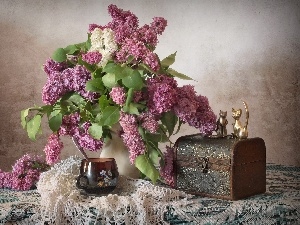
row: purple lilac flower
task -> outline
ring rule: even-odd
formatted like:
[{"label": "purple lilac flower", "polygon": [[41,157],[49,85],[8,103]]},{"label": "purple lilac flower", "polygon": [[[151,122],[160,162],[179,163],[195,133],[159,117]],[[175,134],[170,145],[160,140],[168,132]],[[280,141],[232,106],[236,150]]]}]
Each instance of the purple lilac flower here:
[{"label": "purple lilac flower", "polygon": [[131,56],[133,56],[135,60],[135,62],[141,61],[148,52],[149,51],[144,44],[140,41],[136,39],[127,38],[121,46],[120,50],[117,52],[116,53],[116,58],[118,61],[119,62],[126,62],[128,57]]},{"label": "purple lilac flower", "polygon": [[76,65],[75,67],[71,69],[71,76],[67,76],[64,78],[68,78],[70,79],[69,86],[66,86],[65,89],[66,89],[78,92],[79,94],[88,100],[93,101],[95,101],[99,96],[99,94],[94,92],[87,91],[85,90],[86,82],[91,79],[91,75],[89,71],[83,66],[79,65]]},{"label": "purple lilac flower", "polygon": [[86,82],[91,79],[91,74],[84,66],[78,65],[73,68],[73,79],[74,91],[75,91],[81,94],[81,96],[82,96],[91,101],[92,101],[96,100],[99,96],[98,93],[87,91],[85,90]]},{"label": "purple lilac flower", "polygon": [[118,52],[116,52],[116,61],[120,63],[122,63],[126,62],[129,56],[133,56],[134,58],[133,64],[134,63],[138,63],[143,62],[149,66],[151,70],[158,71],[160,68],[159,60],[156,54],[149,50],[146,46],[146,44],[139,40],[135,39],[126,39]]},{"label": "purple lilac flower", "polygon": [[13,177],[12,173],[8,172],[5,172],[0,169],[0,188],[11,188],[11,184],[12,185],[11,181]]},{"label": "purple lilac flower", "polygon": [[143,59],[144,55],[147,54],[148,50],[144,44],[140,41],[136,40],[129,40],[128,43],[128,50],[130,55],[134,56],[134,58],[138,61],[139,59]]},{"label": "purple lilac flower", "polygon": [[157,34],[153,28],[146,24],[145,25],[138,29],[138,36],[141,41],[150,45],[154,48],[157,44],[158,43],[158,39]]},{"label": "purple lilac flower", "polygon": [[129,133],[136,128],[137,122],[137,121],[134,115],[129,114],[122,112],[121,111],[119,122],[122,128],[125,133]]},{"label": "purple lilac flower", "polygon": [[112,21],[107,26],[114,31],[115,40],[120,47],[119,51],[117,51],[115,56],[115,60],[120,63],[126,62],[129,56],[133,56],[135,60],[134,59],[133,63],[138,63],[142,62],[148,65],[152,70],[157,71],[159,70],[160,66],[158,57],[152,51],[158,43],[157,35],[161,35],[167,25],[167,21],[160,17],[154,18],[150,26],[149,25],[145,25],[140,28],[138,26],[138,18],[134,14],[129,11],[125,11],[118,8],[114,5],[110,5],[108,8],[109,13],[112,17]]},{"label": "purple lilac flower", "polygon": [[89,28],[88,32],[91,33],[93,32],[95,28],[100,28],[102,30],[106,27],[104,26],[103,26],[95,24],[89,24]]},{"label": "purple lilac flower", "polygon": [[126,38],[126,37],[130,35],[130,33],[127,27],[125,26],[121,26],[117,28],[115,28],[114,33],[114,38],[116,42],[116,43],[121,45],[124,41]]},{"label": "purple lilac flower", "polygon": [[148,97],[148,101],[147,105],[149,109],[150,112],[154,114],[160,114],[171,110],[176,102],[177,92],[176,94],[177,83],[175,79],[171,77],[169,77],[165,75],[160,75],[153,78],[148,79],[147,81]]},{"label": "purple lilac flower", "polygon": [[174,111],[177,116],[184,122],[188,123],[189,125],[199,129],[201,133],[206,134],[211,134],[215,129],[216,120],[216,116],[213,112],[210,106],[207,98],[201,95],[197,96],[193,86],[191,85],[185,85],[185,86],[177,88],[178,98],[179,99],[174,106]]},{"label": "purple lilac flower", "polygon": [[58,132],[60,136],[68,135],[73,136],[77,131],[79,125],[80,117],[79,113],[75,112],[77,113],[69,114],[71,115],[66,115],[63,117],[62,124]]},{"label": "purple lilac flower", "polygon": [[73,68],[68,68],[61,72],[55,71],[51,72],[48,77],[47,81],[43,88],[42,93],[42,99],[45,104],[52,105],[60,98],[66,93],[70,91],[75,91],[85,98],[90,101],[95,101],[99,97],[99,93],[87,91],[85,90],[86,82],[91,79],[91,74],[84,66],[78,65]]},{"label": "purple lilac flower", "polygon": [[138,120],[140,121],[142,127],[149,131],[150,133],[154,133],[158,130],[159,126],[158,121],[156,120],[154,115],[148,112],[144,112],[138,116]]},{"label": "purple lilac flower", "polygon": [[138,131],[137,131],[133,133],[123,133],[121,136],[125,146],[126,146],[129,151],[129,157],[131,164],[134,164],[136,157],[145,153],[145,146],[143,140],[139,134],[138,135]]},{"label": "purple lilac flower", "polygon": [[48,58],[43,66],[43,69],[46,73],[48,76],[53,72],[61,72],[65,69],[67,68],[67,63],[63,62],[57,62],[53,60],[50,57],[49,60]]},{"label": "purple lilac flower", "polygon": [[144,62],[146,64],[154,71],[158,71],[160,68],[159,60],[156,54],[152,52],[147,52],[149,53],[145,55]]},{"label": "purple lilac flower", "polygon": [[64,70],[61,74],[61,79],[65,92],[73,91],[75,90],[74,79],[73,70],[74,72],[73,68],[68,68]]},{"label": "purple lilac flower", "polygon": [[145,145],[141,136],[138,131],[137,121],[135,117],[133,115],[124,113],[125,112],[121,112],[120,121],[119,119],[120,124],[123,129],[124,133],[121,136],[122,139],[125,145],[128,149],[130,154],[129,157],[131,163],[134,164],[136,157],[144,153],[146,149],[145,150]]},{"label": "purple lilac flower", "polygon": [[86,122],[80,126],[79,121],[80,123],[80,116],[78,112],[69,115],[65,115],[63,118],[62,124],[58,132],[60,136],[61,135],[68,135],[72,137],[75,137],[78,142],[79,146],[83,148],[84,149],[92,151],[96,151],[102,148],[103,146],[103,139],[99,140],[95,139],[89,134],[88,130],[90,126],[90,123]]},{"label": "purple lilac flower", "polygon": [[155,17],[154,16],[153,21],[151,24],[151,28],[155,30],[157,34],[161,35],[165,29],[167,25],[167,20],[163,19],[165,18],[159,17]]},{"label": "purple lilac flower", "polygon": [[43,168],[39,168],[33,167],[33,163],[37,163],[40,165],[46,165],[44,159],[40,156],[30,156],[29,154],[25,154],[25,155],[16,161],[13,167],[12,172],[4,172],[0,170],[0,188],[9,188],[17,190],[29,190],[39,179],[39,177],[42,171],[44,171]]},{"label": "purple lilac flower", "polygon": [[102,54],[98,52],[87,52],[87,53],[82,55],[82,57],[83,61],[84,61],[90,64],[97,64],[101,61],[102,57]]},{"label": "purple lilac flower", "polygon": [[195,104],[188,98],[178,98],[178,100],[175,106],[174,107],[174,111],[175,113],[182,121],[187,122],[191,119],[192,116],[196,113],[197,109],[197,104]]},{"label": "purple lilac flower", "polygon": [[45,163],[45,161],[42,156],[32,156],[28,154],[26,154],[21,157],[21,158],[17,160],[12,168],[12,172],[16,174],[20,174],[24,173],[24,171],[32,167],[32,162],[36,162]]},{"label": "purple lilac flower", "polygon": [[17,175],[13,175],[11,182],[12,183],[11,188],[17,190],[29,190],[39,179],[40,172],[35,170],[28,170],[24,176],[24,178],[22,174],[18,176]]},{"label": "purple lilac flower", "polygon": [[143,100],[143,92],[141,91],[134,91],[133,100],[133,102],[137,103]]},{"label": "purple lilac flower", "polygon": [[42,100],[45,104],[50,105],[54,104],[64,93],[65,95],[65,90],[63,84],[63,83],[60,72],[56,72],[54,71],[48,76],[47,81],[42,90]]},{"label": "purple lilac flower", "polygon": [[174,163],[174,157],[173,148],[166,146],[166,151],[164,154],[164,164],[160,169],[160,173],[161,177],[165,180],[166,183],[172,187],[174,187],[174,166],[173,161]]},{"label": "purple lilac flower", "polygon": [[58,134],[53,133],[49,136],[48,141],[44,149],[44,151],[46,155],[46,162],[50,165],[54,164],[55,163],[60,159],[59,156],[61,151],[63,147],[63,143],[61,142],[59,137]]},{"label": "purple lilac flower", "polygon": [[201,133],[206,134],[211,134],[216,128],[216,121],[217,117],[210,107],[207,97],[199,95],[200,96],[197,96],[198,107],[195,115],[188,121],[189,125],[199,129]]},{"label": "purple lilac flower", "polygon": [[128,50],[123,47],[123,49],[122,47],[119,51],[115,52],[115,61],[121,63],[122,63],[126,62],[129,56],[128,54]]},{"label": "purple lilac flower", "polygon": [[90,124],[89,122],[85,122],[81,127],[77,127],[77,128],[73,137],[75,137],[78,142],[79,146],[90,151],[97,151],[103,147],[103,141],[102,139],[98,140],[93,138],[89,133],[88,130],[90,126]]},{"label": "purple lilac flower", "polygon": [[115,103],[119,105],[123,105],[126,101],[126,96],[125,89],[122,87],[113,87],[110,93],[109,94],[112,99]]},{"label": "purple lilac flower", "polygon": [[[112,20],[111,24],[117,26],[121,23],[121,24],[128,23],[131,27],[135,27],[138,26],[138,19],[132,12],[123,10],[124,9],[119,8],[115,5],[112,4],[108,6],[108,11],[112,18]],[[119,23],[114,23],[114,22],[118,22]]]},{"label": "purple lilac flower", "polygon": [[111,4],[108,8],[108,11],[112,18],[112,20],[107,26],[112,29],[115,33],[115,39],[118,44],[122,44],[125,39],[130,37],[138,27],[138,17],[129,11],[125,11],[119,8],[115,5]]},{"label": "purple lilac flower", "polygon": [[177,116],[184,122],[189,122],[194,116],[197,110],[198,106],[198,102],[196,98],[196,92],[194,91],[194,87],[191,85],[185,85],[177,88],[177,94],[178,100],[176,104],[174,106],[174,111]]}]

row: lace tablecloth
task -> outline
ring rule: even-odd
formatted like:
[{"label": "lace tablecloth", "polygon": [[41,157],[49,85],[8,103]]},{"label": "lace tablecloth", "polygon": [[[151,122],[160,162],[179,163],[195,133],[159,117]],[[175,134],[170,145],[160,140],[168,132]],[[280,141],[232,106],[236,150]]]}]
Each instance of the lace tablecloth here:
[{"label": "lace tablecloth", "polygon": [[[148,182],[140,180],[132,180],[122,177],[123,181],[136,186],[135,193],[115,194],[105,197],[87,197],[83,200],[77,196],[71,201],[63,199],[60,207],[67,205],[75,209],[66,211],[62,210],[56,213],[64,214],[59,216],[65,221],[54,221],[50,219],[51,215],[41,215],[41,195],[35,190],[21,192],[4,189],[0,189],[0,224],[63,224],[67,223],[74,224],[135,224],[135,219],[118,222],[115,214],[110,214],[106,207],[117,207],[113,210],[118,211],[117,205],[111,204],[116,202],[124,204],[121,214],[132,213],[140,214],[141,211],[145,212],[138,224],[247,224],[300,224],[300,168],[279,165],[267,164],[267,193],[236,201],[231,201],[193,196],[189,195],[166,188],[153,186]],[[151,204],[155,206],[143,211],[142,206]],[[124,207],[127,203],[135,207],[137,211]],[[163,192],[166,194],[157,198],[152,195]],[[137,203],[127,202],[133,199],[142,199]],[[125,196],[130,194],[130,198]]]}]

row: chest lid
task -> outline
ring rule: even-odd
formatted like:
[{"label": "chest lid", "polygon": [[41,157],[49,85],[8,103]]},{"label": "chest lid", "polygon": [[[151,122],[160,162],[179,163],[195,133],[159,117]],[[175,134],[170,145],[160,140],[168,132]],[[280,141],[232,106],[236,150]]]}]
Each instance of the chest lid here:
[{"label": "chest lid", "polygon": [[176,158],[177,162],[182,166],[187,166],[188,163],[192,167],[198,166],[202,164],[210,164],[210,167],[214,165],[221,167],[226,166],[226,167],[230,166],[231,162],[231,157],[232,153],[231,151],[233,147],[238,141],[237,139],[221,138],[214,138],[204,137],[199,134],[191,135],[181,137],[177,140],[176,145]]}]

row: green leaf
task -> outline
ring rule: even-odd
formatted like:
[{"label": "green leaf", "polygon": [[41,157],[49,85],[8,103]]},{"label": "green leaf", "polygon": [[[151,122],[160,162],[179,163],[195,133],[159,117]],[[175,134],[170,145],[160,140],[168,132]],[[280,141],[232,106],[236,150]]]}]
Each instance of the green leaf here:
[{"label": "green leaf", "polygon": [[127,57],[126,64],[129,64],[133,61],[134,57],[135,56],[130,55]]},{"label": "green leaf", "polygon": [[178,120],[177,116],[171,111],[168,112],[164,113],[161,118],[161,120],[163,124],[164,125],[165,125],[168,131],[170,137],[173,134],[175,126]]},{"label": "green leaf", "polygon": [[175,61],[176,52],[172,54],[165,58],[161,61],[161,66],[164,67],[168,67],[174,63]]},{"label": "green leaf", "polygon": [[158,153],[155,149],[151,148],[150,150],[148,147],[149,151],[149,157],[151,161],[154,165],[159,165],[159,160],[160,158]]},{"label": "green leaf", "polygon": [[148,156],[144,155],[139,155],[135,160],[135,166],[145,175],[149,178],[150,178],[153,183],[157,183],[156,182],[159,176],[159,172],[158,171],[155,167],[151,161]]},{"label": "green leaf", "polygon": [[137,70],[135,70],[131,68],[132,67],[124,66],[122,71],[122,75],[121,78],[124,78],[128,76],[130,76]]},{"label": "green leaf", "polygon": [[151,148],[155,149],[159,155],[159,156],[163,158],[163,153],[162,152],[158,147],[158,143],[156,142],[149,141],[147,142],[148,146],[151,146]]},{"label": "green leaf", "polygon": [[100,123],[101,117],[102,119],[102,114],[100,113],[98,113],[94,119],[94,120],[96,123]]},{"label": "green leaf", "polygon": [[145,106],[147,105],[138,103],[131,102],[130,104],[138,109],[143,110],[147,107]]},{"label": "green leaf", "polygon": [[178,133],[180,130],[180,128],[183,123],[184,122],[179,119],[179,123],[177,129],[177,130],[174,134],[174,135]]},{"label": "green leaf", "polygon": [[71,101],[72,102],[77,105],[85,105],[86,103],[85,99],[80,95],[76,93],[71,94],[73,95],[68,96],[67,100]]},{"label": "green leaf", "polygon": [[143,80],[139,72],[140,71],[134,70],[134,72],[129,76],[124,77],[122,80],[123,84],[128,88],[133,88],[135,90],[141,90],[144,85]]},{"label": "green leaf", "polygon": [[125,106],[123,108],[124,112],[129,112],[129,107],[134,95],[134,89],[132,88],[130,88],[127,93],[127,96]]},{"label": "green leaf", "polygon": [[134,104],[130,103],[128,107],[126,107],[126,111],[127,110],[126,112],[129,112],[131,114],[139,115],[140,114],[138,110],[138,109]]},{"label": "green leaf", "polygon": [[41,113],[45,113],[49,116],[53,110],[54,107],[51,105],[45,105],[43,106],[42,106],[40,111]]},{"label": "green leaf", "polygon": [[61,112],[59,108],[56,109],[50,113],[50,117],[53,117],[57,115]]},{"label": "green leaf", "polygon": [[91,47],[90,33],[89,35],[88,33],[88,39],[85,43],[85,50],[88,51]]},{"label": "green leaf", "polygon": [[141,63],[140,62],[139,66],[144,69],[148,72],[150,72],[152,74],[156,74],[156,72],[151,69],[148,65]]},{"label": "green leaf", "polygon": [[26,119],[27,115],[28,116],[30,108],[26,109],[21,111],[21,123],[24,130],[26,127],[27,122]]},{"label": "green leaf", "polygon": [[118,64],[113,63],[109,63],[104,67],[103,72],[104,72],[116,75],[115,76],[115,82],[116,82],[122,79],[127,76],[131,75],[132,74],[134,70],[131,68],[127,66],[122,66]]},{"label": "green leaf", "polygon": [[169,141],[169,140],[165,133],[160,129],[159,128],[159,133],[151,134],[153,133],[147,133],[146,136],[147,140],[149,140],[153,142],[165,142]]},{"label": "green leaf", "polygon": [[138,130],[140,135],[141,135],[142,139],[145,140],[145,134],[144,129],[140,126],[138,126]]},{"label": "green leaf", "polygon": [[123,68],[118,64],[112,63],[114,62],[111,62],[107,63],[103,69],[103,72],[115,74],[122,73]]},{"label": "green leaf", "polygon": [[82,42],[74,45],[79,49],[83,51],[85,51],[86,42]]},{"label": "green leaf", "polygon": [[50,128],[53,132],[58,131],[58,130],[60,127],[62,123],[62,119],[63,115],[60,113],[56,114],[56,115],[51,117],[49,120],[49,126]]},{"label": "green leaf", "polygon": [[116,106],[107,106],[103,111],[102,117],[101,117],[100,121],[100,125],[104,125],[111,126],[119,121],[120,115],[120,109]]},{"label": "green leaf", "polygon": [[167,69],[167,73],[168,73],[173,76],[177,77],[181,79],[188,80],[193,80],[192,78],[188,77],[188,76],[178,72],[173,69],[169,68]]},{"label": "green leaf", "polygon": [[103,82],[102,83],[102,78],[94,78],[96,79],[92,79],[88,81],[87,81],[85,90],[86,89],[87,91],[98,92],[102,94],[103,94],[105,88]]},{"label": "green leaf", "polygon": [[88,131],[91,136],[96,139],[100,140],[102,138],[103,130],[101,125],[100,127],[100,125],[96,123],[92,123],[92,125],[90,126]]},{"label": "green leaf", "polygon": [[111,88],[115,86],[116,86],[116,81],[115,74],[109,73],[108,73],[102,77],[102,79],[103,83],[106,87]]},{"label": "green leaf", "polygon": [[152,142],[148,142],[147,144],[148,154],[149,152],[149,157],[153,163],[155,165],[159,165],[159,160],[161,156],[160,154],[161,152]]},{"label": "green leaf", "polygon": [[92,112],[94,109],[94,104],[90,102],[86,102],[88,103],[84,106],[84,109],[90,113],[92,113]]},{"label": "green leaf", "polygon": [[35,140],[36,135],[39,131],[41,123],[41,117],[42,119],[41,115],[37,114],[38,115],[35,115],[32,119],[28,121],[27,126],[27,131],[28,135],[31,140]]},{"label": "green leaf", "polygon": [[108,101],[106,95],[102,95],[99,99],[99,106],[101,111],[103,111],[109,104],[109,99]]},{"label": "green leaf", "polygon": [[[66,100],[61,100],[60,102],[61,112],[65,112],[63,114],[71,113],[78,110],[78,108],[72,101]],[[50,109],[47,113],[48,117],[50,117],[52,110],[50,112]]]},{"label": "green leaf", "polygon": [[58,48],[54,53],[53,52],[52,59],[56,61],[57,62],[62,62],[66,60],[67,59],[67,55],[65,54],[67,54],[63,48]]},{"label": "green leaf", "polygon": [[65,48],[64,49],[65,53],[68,54],[73,54],[80,49],[75,45],[69,45]]},{"label": "green leaf", "polygon": [[131,102],[133,98],[134,94],[134,89],[132,88],[130,88],[127,93],[127,97],[125,105],[123,108],[123,111],[126,112],[131,113],[129,114],[134,114],[139,115],[138,106],[139,106],[141,105],[137,104]]},{"label": "green leaf", "polygon": [[104,143],[108,143],[106,142],[112,139],[111,131],[109,127],[105,126],[103,128],[103,136],[102,134],[104,141]]},{"label": "green leaf", "polygon": [[96,69],[92,74],[92,78],[94,79],[97,78],[102,78],[102,68],[100,68]]}]

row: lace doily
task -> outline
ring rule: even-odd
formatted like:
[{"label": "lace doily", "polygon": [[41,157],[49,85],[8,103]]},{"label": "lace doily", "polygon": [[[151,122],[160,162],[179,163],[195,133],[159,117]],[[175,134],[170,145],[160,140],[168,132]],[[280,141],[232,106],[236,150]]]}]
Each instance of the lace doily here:
[{"label": "lace doily", "polygon": [[116,189],[109,195],[100,197],[90,196],[80,194],[80,190],[76,186],[76,179],[79,174],[80,163],[81,159],[77,157],[71,157],[57,164],[50,170],[42,174],[37,186],[38,191],[41,196],[41,205],[40,212],[36,221],[45,221],[49,224],[85,224],[87,223],[94,224],[154,224],[163,223],[163,216],[169,206],[175,209],[180,208],[189,204],[192,196],[180,191],[161,186],[156,186],[148,181],[137,179],[132,179],[124,176],[120,176]]}]

